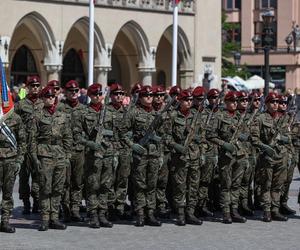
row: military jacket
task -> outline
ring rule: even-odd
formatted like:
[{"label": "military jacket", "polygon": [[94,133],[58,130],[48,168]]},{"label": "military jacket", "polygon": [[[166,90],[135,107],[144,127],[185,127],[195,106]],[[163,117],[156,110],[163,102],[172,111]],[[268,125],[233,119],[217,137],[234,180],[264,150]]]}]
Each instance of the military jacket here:
[{"label": "military jacket", "polygon": [[[192,112],[190,112],[188,116],[184,116],[178,109],[174,110],[171,114],[171,132],[173,140],[173,143],[177,143],[183,146],[184,146],[187,137],[191,129],[192,122],[194,116]],[[188,151],[186,155],[186,159],[195,160],[195,159],[199,158],[200,154],[199,144],[196,142],[197,138],[195,136],[192,141],[188,146]],[[196,132],[195,134],[198,134],[197,131],[199,128],[199,123],[195,126]]]},{"label": "military jacket", "polygon": [[32,127],[30,133],[30,153],[37,156],[53,158],[71,158],[71,151],[73,142],[71,129],[69,125],[70,121],[65,113],[58,111],[56,111],[52,116],[46,109],[42,109],[39,113],[36,114],[34,119],[32,123]]},{"label": "military jacket", "polygon": [[[242,143],[239,139],[240,129],[237,133],[234,139],[233,138],[234,135],[238,125],[239,119],[239,118],[236,112],[232,117],[227,110],[223,110],[225,111],[218,112],[220,113],[212,118],[210,122],[209,127],[210,127],[207,132],[206,135],[207,140],[220,146],[222,146],[225,142],[234,144],[236,148],[236,150],[234,154],[237,156],[247,156],[247,151],[243,145],[243,141]],[[225,153],[225,151],[221,148],[221,152]]]},{"label": "military jacket", "polygon": [[300,149],[300,123],[298,122],[294,122],[296,123],[292,124],[291,129],[291,137],[294,148],[299,151]]},{"label": "military jacket", "polygon": [[15,113],[13,113],[4,121],[7,126],[14,136],[17,142],[17,149],[14,149],[11,145],[6,136],[0,132],[0,159],[5,158],[16,157],[16,161],[20,163],[24,162],[23,161],[23,156],[25,152],[26,148],[26,136],[25,127],[20,116]]}]

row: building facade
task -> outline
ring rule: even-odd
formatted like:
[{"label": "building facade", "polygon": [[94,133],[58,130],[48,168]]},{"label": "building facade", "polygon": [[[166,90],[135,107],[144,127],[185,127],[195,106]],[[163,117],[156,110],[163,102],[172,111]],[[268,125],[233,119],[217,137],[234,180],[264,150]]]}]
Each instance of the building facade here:
[{"label": "building facade", "polygon": [[[44,84],[51,79],[59,79],[64,83],[72,78],[79,81],[82,87],[86,87],[88,75],[88,60],[89,0],[52,0],[42,1],[0,0],[1,13],[0,18],[0,55],[7,69],[7,75],[10,76],[11,85],[17,85],[25,81],[28,75],[39,74]],[[138,81],[147,84],[161,84],[167,86],[171,85],[172,34],[173,10],[172,1],[166,0],[95,0],[95,20],[94,81],[105,84],[116,81],[121,83],[127,89]],[[217,0],[182,0],[179,7],[178,64],[178,84],[183,87],[187,87],[204,82],[209,82],[210,88],[219,86],[221,70],[221,2]]]},{"label": "building facade", "polygon": [[[241,43],[241,64],[246,64],[250,72],[264,77],[264,52],[260,49],[261,44],[255,46],[251,39],[256,35],[263,35],[263,23],[262,14],[269,10],[274,14],[275,19],[272,25],[272,29],[274,33],[273,48],[270,53],[270,69],[271,81],[275,83],[277,87],[283,89],[300,87],[300,30],[298,26],[300,23],[300,0],[222,0],[223,9],[227,15],[227,22],[237,24],[234,30],[227,34],[227,38]],[[294,39],[289,46],[286,40],[289,36]]]}]

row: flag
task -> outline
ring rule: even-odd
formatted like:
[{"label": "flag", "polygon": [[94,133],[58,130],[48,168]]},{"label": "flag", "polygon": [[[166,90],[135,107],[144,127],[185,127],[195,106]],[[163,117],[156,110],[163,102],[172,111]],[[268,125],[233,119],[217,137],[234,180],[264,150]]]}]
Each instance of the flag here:
[{"label": "flag", "polygon": [[180,3],[181,0],[175,0],[175,3],[176,5]]},{"label": "flag", "polygon": [[9,115],[13,110],[14,108],[14,104],[11,93],[9,89],[7,84],[6,77],[5,69],[4,69],[1,57],[0,58],[0,105],[0,117],[1,121],[5,119],[5,117]]}]

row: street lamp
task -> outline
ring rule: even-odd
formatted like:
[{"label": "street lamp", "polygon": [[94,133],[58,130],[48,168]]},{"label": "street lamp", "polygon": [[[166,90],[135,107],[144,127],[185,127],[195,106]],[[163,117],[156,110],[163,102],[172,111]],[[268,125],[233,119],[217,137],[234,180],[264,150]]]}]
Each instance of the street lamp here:
[{"label": "street lamp", "polygon": [[[272,27],[275,18],[272,11],[268,10],[262,14],[263,24],[263,31],[261,35],[261,36],[257,34],[252,38],[252,40],[255,45],[255,52],[257,52],[261,48],[264,52],[265,75],[265,77],[264,95],[267,96],[269,92],[270,72],[269,62],[270,50],[273,49],[274,35],[274,33]],[[260,48],[256,46],[261,45],[263,46]]]},{"label": "street lamp", "polygon": [[237,51],[235,52],[234,53],[234,63],[238,70],[239,72],[240,68],[241,56],[241,53]]}]

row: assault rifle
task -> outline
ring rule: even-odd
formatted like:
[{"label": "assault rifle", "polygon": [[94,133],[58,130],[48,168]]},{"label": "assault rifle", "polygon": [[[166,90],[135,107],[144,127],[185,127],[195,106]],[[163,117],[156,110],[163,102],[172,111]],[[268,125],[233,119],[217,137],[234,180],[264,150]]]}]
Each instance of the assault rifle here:
[{"label": "assault rifle", "polygon": [[185,151],[190,144],[194,138],[195,136],[196,131],[196,127],[199,115],[199,113],[201,118],[201,114],[200,109],[204,107],[204,104],[207,98],[207,95],[205,94],[203,99],[200,103],[196,113],[193,118],[190,128],[190,130],[186,138],[184,145],[184,149]]},{"label": "assault rifle", "polygon": [[134,108],[139,98],[139,93],[137,92],[133,94],[131,98],[130,102],[126,111],[127,112],[124,112],[123,118],[126,118],[127,114],[133,109],[133,106]]},{"label": "assault rifle", "polygon": [[154,141],[158,139],[158,136],[155,135],[156,130],[158,129],[161,124],[162,117],[163,113],[167,112],[170,108],[176,99],[176,96],[175,96],[164,106],[163,110],[159,111],[158,111],[150,125],[147,130],[144,136],[139,140],[138,144],[141,144],[139,145],[144,146],[148,144],[150,140],[154,140]]},{"label": "assault rifle", "polygon": [[211,111],[208,116],[205,124],[207,128],[207,126],[208,126],[213,115],[216,109],[219,107],[221,99],[223,98],[225,92],[224,88],[223,88],[218,97],[216,102],[213,106]]}]

